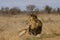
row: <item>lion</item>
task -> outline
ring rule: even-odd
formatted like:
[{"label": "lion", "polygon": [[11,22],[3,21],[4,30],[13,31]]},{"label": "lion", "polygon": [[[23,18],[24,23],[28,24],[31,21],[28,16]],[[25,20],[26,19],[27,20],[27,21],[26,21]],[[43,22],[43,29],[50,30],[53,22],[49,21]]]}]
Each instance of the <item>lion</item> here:
[{"label": "lion", "polygon": [[41,33],[42,29],[42,22],[38,19],[36,15],[32,14],[30,14],[27,22],[27,28],[22,30],[22,32],[21,30],[19,35],[21,36],[21,35],[26,33],[27,31],[29,35],[34,35],[35,36]]},{"label": "lion", "polygon": [[42,22],[38,19],[36,15],[31,14],[28,21],[28,27],[29,25],[28,30],[28,31],[30,35],[36,35],[41,33],[42,29]]}]

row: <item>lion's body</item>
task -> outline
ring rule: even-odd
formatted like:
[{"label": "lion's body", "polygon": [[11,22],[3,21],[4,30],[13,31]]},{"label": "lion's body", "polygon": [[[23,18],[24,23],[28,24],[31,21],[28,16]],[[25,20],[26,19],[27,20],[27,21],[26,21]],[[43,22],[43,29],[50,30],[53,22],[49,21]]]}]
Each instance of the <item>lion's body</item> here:
[{"label": "lion's body", "polygon": [[30,16],[29,19],[28,26],[29,26],[28,30],[29,28],[29,33],[35,35],[40,34],[42,29],[42,23],[39,19],[35,18],[32,16]]},{"label": "lion's body", "polygon": [[35,16],[37,15],[33,15],[28,18],[27,28],[22,30],[22,32],[21,30],[19,36],[20,36],[26,33],[26,32],[30,34],[35,35],[40,34],[42,30],[42,22]]}]

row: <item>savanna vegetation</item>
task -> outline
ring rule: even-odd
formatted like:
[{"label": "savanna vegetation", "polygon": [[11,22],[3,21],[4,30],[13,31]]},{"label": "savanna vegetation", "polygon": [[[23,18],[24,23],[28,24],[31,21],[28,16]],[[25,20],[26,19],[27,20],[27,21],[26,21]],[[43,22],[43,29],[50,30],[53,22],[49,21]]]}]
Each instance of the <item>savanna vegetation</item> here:
[{"label": "savanna vegetation", "polygon": [[[35,5],[27,5],[26,8],[27,9],[22,11],[20,8],[16,7],[11,8],[7,7],[2,7],[0,10],[0,40],[50,40],[48,39],[53,40],[60,40],[60,8],[56,8],[54,9],[48,5],[47,4],[43,10],[42,10],[36,7],[38,6]],[[21,37],[18,36],[20,35],[18,35],[20,30],[26,28],[27,24],[26,23],[27,21],[25,20],[27,20],[29,15],[27,14],[36,14],[39,20],[41,20],[43,24],[42,28],[42,32],[41,37],[37,38],[37,37],[28,36],[28,34],[27,33]]]},{"label": "savanna vegetation", "polygon": [[28,12],[28,14],[32,13],[37,14],[60,14],[60,8],[55,8],[55,9],[51,7],[48,5],[45,6],[44,10],[42,10],[36,7],[38,6],[34,5],[27,5],[26,8],[26,10],[21,11],[21,9],[17,7],[10,8],[8,7],[2,7],[0,10],[0,15],[12,15],[23,14],[27,14]]}]

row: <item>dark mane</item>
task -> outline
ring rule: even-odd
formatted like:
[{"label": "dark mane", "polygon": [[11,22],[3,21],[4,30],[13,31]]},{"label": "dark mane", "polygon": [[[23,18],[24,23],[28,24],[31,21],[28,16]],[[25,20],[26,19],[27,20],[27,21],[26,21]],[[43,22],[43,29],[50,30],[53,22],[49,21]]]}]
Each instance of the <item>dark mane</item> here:
[{"label": "dark mane", "polygon": [[37,18],[37,15],[33,14],[30,14],[31,17]]}]

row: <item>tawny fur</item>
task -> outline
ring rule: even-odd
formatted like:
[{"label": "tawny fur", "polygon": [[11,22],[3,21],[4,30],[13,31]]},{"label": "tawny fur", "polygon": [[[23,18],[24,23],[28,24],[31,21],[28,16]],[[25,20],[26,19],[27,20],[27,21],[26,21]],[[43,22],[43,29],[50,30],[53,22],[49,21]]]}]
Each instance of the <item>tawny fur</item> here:
[{"label": "tawny fur", "polygon": [[29,33],[35,35],[40,34],[42,30],[42,22],[38,19],[36,15],[30,15],[28,23],[29,27]]},{"label": "tawny fur", "polygon": [[27,29],[22,29],[24,30],[20,31],[19,36],[20,36],[26,33],[27,32],[30,34],[36,35],[41,33],[42,29],[42,22],[38,19],[36,15],[30,15],[28,19],[28,21],[27,25],[28,25]]}]

